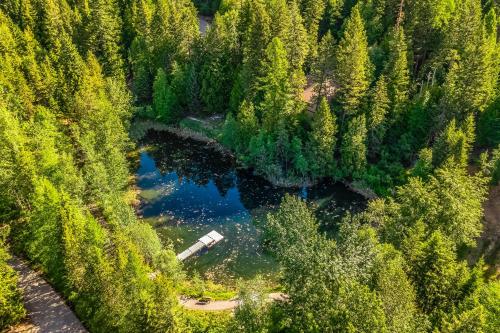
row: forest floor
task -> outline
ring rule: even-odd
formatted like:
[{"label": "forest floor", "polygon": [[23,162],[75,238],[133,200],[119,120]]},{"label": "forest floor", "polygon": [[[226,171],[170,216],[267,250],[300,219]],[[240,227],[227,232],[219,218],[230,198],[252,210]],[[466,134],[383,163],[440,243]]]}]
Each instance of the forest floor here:
[{"label": "forest floor", "polygon": [[500,184],[491,189],[488,199],[484,204],[484,228],[483,233],[479,240],[478,245],[479,250],[485,257],[486,262],[491,266],[491,273],[495,276],[500,277]]},{"label": "forest floor", "polygon": [[199,15],[199,30],[202,35],[205,35],[213,20],[213,18],[208,16]]},{"label": "forest floor", "polygon": [[8,263],[19,273],[19,287],[22,289],[24,302],[28,315],[28,321],[12,328],[8,333],[19,332],[58,333],[66,332],[77,333],[85,333],[87,331],[73,312],[60,295],[44,280],[40,274],[33,270],[24,262],[20,259],[15,257]]}]

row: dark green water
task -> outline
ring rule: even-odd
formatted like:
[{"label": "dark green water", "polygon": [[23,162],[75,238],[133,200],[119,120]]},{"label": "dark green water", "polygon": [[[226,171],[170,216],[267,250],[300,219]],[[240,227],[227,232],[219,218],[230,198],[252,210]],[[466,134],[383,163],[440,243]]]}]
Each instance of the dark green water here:
[{"label": "dark green water", "polygon": [[188,259],[185,263],[185,268],[189,271],[195,270],[208,277],[220,281],[241,277],[249,278],[257,274],[272,275],[277,271],[277,265],[271,256],[264,252],[260,240],[263,216],[278,205],[285,193],[296,194],[321,207],[319,215],[328,226],[339,220],[347,210],[355,211],[364,205],[364,198],[346,189],[343,185],[324,182],[313,187],[298,189],[285,189],[275,187],[263,179],[253,175],[250,171],[237,169],[234,160],[212,149],[205,144],[179,138],[168,133],[150,131],[141,144],[140,165],[137,171],[138,185],[141,191],[141,202],[139,213],[146,220],[156,227],[157,232],[166,244],[171,239],[177,253],[181,252],[211,230],[215,230],[225,236],[224,240],[205,254]]}]

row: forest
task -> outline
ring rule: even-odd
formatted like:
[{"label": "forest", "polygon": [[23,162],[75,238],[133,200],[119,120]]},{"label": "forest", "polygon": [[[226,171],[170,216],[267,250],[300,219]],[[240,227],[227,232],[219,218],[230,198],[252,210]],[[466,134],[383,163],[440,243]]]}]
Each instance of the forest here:
[{"label": "forest", "polygon": [[[499,226],[486,227],[483,208],[491,193],[500,186],[500,2],[496,0],[1,0],[0,13],[0,332],[26,319],[17,273],[8,265],[12,254],[26,258],[64,298],[89,332],[498,332],[500,328],[500,243],[485,245],[480,239],[485,232],[500,233]],[[136,144],[130,133],[137,118],[177,129],[192,118],[224,120],[208,136],[233,154],[241,166],[279,186],[303,186],[326,178],[345,183],[371,196],[365,211],[344,215],[333,237],[323,232],[313,206],[297,196],[288,195],[266,218],[262,242],[279,264],[279,285],[286,299],[270,302],[264,291],[267,282],[261,277],[241,282],[239,307],[228,313],[188,311],[179,304],[181,284],[190,279],[170,243],[162,242],[153,227],[136,215],[133,169]],[[200,31],[200,16],[209,19],[207,31]]]}]

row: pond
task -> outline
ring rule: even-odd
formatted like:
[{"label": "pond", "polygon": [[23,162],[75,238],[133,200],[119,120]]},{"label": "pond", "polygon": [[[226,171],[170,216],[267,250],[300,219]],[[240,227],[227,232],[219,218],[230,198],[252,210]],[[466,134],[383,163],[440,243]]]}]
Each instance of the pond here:
[{"label": "pond", "polygon": [[275,208],[286,193],[296,194],[317,205],[319,214],[328,226],[339,220],[346,211],[355,211],[364,206],[364,198],[348,190],[345,186],[327,181],[312,187],[299,189],[287,189],[275,187],[261,177],[255,176],[249,171],[238,168],[234,160],[229,156],[224,155],[203,143],[180,138],[167,132],[150,131],[140,143],[140,162],[137,172],[137,184],[140,190],[141,203],[139,207],[139,215],[154,226],[164,243],[172,242],[176,253],[180,253],[210,231],[215,230],[224,236],[224,240],[204,254],[187,259],[184,264],[188,272],[196,271],[216,281],[226,281],[238,278],[250,278],[257,274],[273,276],[277,269],[277,264],[271,256],[265,253],[261,243],[262,226],[266,213]]}]

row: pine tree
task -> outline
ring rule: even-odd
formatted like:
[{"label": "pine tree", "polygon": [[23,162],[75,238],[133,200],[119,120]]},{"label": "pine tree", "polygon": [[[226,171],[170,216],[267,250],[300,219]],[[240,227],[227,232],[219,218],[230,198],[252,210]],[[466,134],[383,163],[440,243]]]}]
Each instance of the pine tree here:
[{"label": "pine tree", "polygon": [[390,245],[385,244],[380,247],[375,268],[375,288],[380,296],[387,321],[388,331],[393,333],[400,332],[416,332],[424,326],[423,319],[416,305],[416,294],[413,285],[406,272],[406,263],[400,252],[396,250]]},{"label": "pine tree", "polygon": [[248,146],[252,137],[256,135],[258,131],[258,121],[256,116],[254,107],[253,103],[245,100],[242,104],[236,118],[238,131],[237,136],[238,140],[236,150],[240,153],[244,154],[248,151]]},{"label": "pine tree", "polygon": [[468,157],[471,149],[471,145],[474,141],[473,133],[474,129],[473,118],[469,117],[467,122],[464,125],[464,129],[458,128],[455,119],[451,120],[443,132],[438,138],[434,144],[433,149],[433,164],[436,168],[446,163],[462,167],[466,167],[468,162]]},{"label": "pine tree", "polygon": [[301,139],[296,136],[292,138],[290,145],[290,149],[292,157],[292,163],[295,175],[301,177],[305,177],[309,169],[309,165],[303,151],[303,145]]},{"label": "pine tree", "polygon": [[238,125],[232,113],[230,112],[229,112],[226,117],[224,124],[222,135],[222,143],[226,146],[233,149],[237,149],[238,143],[237,137],[239,133]]},{"label": "pine tree", "polygon": [[26,30],[28,27],[30,31],[35,31],[36,27],[36,15],[37,15],[33,1],[29,0],[20,1],[18,0],[7,0],[3,1],[0,5],[3,10],[22,30]]},{"label": "pine tree", "polygon": [[318,51],[318,55],[312,65],[310,76],[311,76],[312,80],[316,85],[314,90],[316,97],[316,107],[318,107],[322,97],[326,97],[330,95],[330,91],[334,86],[332,78],[333,78],[334,61],[335,57],[334,41],[331,33],[329,32],[324,35],[319,44]]},{"label": "pine tree", "polygon": [[454,251],[453,243],[438,231],[432,234],[427,241],[422,244],[420,250],[416,254],[412,276],[415,286],[417,294],[417,301],[423,312],[430,315],[430,318],[434,325],[439,326],[444,315],[451,310],[460,296],[459,292],[468,276],[467,268],[464,263],[458,263]]},{"label": "pine tree", "polygon": [[495,95],[495,88],[500,70],[500,60],[498,48],[496,42],[497,37],[496,18],[494,11],[488,12],[488,19],[482,22],[479,1],[474,0],[467,0],[460,4],[457,15],[453,21],[448,43],[453,47],[452,56],[452,62],[443,87],[444,95],[440,105],[448,119],[455,117],[463,121],[470,114],[476,115],[483,111]]},{"label": "pine tree", "polygon": [[8,251],[7,237],[9,236],[10,230],[9,225],[2,225],[0,228],[0,303],[2,306],[0,309],[0,329],[3,330],[20,322],[26,315],[26,310],[23,305],[23,295],[21,290],[18,285],[19,281],[17,272],[8,264],[8,260],[11,258]]},{"label": "pine tree", "polygon": [[262,103],[258,106],[262,114],[262,122],[264,129],[272,133],[280,120],[285,120],[292,115],[292,90],[288,73],[290,67],[287,58],[287,54],[283,44],[279,38],[275,37],[266,49],[266,58],[261,65],[266,75],[260,78],[260,90],[264,96]]},{"label": "pine tree", "polygon": [[300,96],[304,89],[306,83],[306,79],[303,68],[304,64],[309,52],[308,37],[306,29],[304,27],[302,18],[296,1],[295,0],[289,3],[289,9],[290,25],[283,38],[283,42],[287,50],[288,59],[291,73],[290,78],[293,90],[295,95]]},{"label": "pine tree", "polygon": [[287,4],[287,0],[278,0],[268,1],[266,0],[265,3],[267,12],[269,16],[271,24],[270,27],[270,36],[277,37],[286,45],[286,36],[290,34],[291,25],[292,23],[291,19],[292,13],[290,13],[289,8]]},{"label": "pine tree", "polygon": [[61,11],[62,7],[60,5],[58,0],[48,0],[46,1],[39,1],[36,5],[36,10],[39,16],[37,23],[37,27],[35,30],[35,34],[42,45],[48,48],[55,46],[58,39],[63,32],[69,34],[72,32],[65,30],[66,26],[64,20],[69,18],[69,15],[65,16]]},{"label": "pine tree", "polygon": [[363,20],[360,14],[359,6],[355,6],[352,11],[350,16],[346,23],[342,38],[338,46],[336,54],[336,63],[335,80],[338,85],[338,99],[342,107],[341,125],[347,119],[364,111],[368,89],[370,85],[372,68],[368,53],[368,45]]},{"label": "pine tree", "polygon": [[154,71],[161,67],[168,72],[172,69],[171,67],[174,62],[185,63],[189,55],[192,47],[199,34],[199,21],[196,13],[196,9],[191,1],[185,0],[158,0],[151,21],[151,26],[150,30],[152,35],[149,45],[152,51],[151,55]]},{"label": "pine tree", "polygon": [[387,118],[390,107],[390,100],[388,95],[386,79],[384,75],[381,75],[377,81],[371,95],[370,107],[368,117],[368,122],[367,126],[369,139],[369,149],[370,153],[375,153],[379,151],[383,142],[384,137],[388,127]]},{"label": "pine tree", "polygon": [[444,0],[412,0],[406,1],[405,10],[405,27],[412,42],[412,48],[414,51],[414,57],[416,60],[414,72],[418,72],[424,63],[441,48],[445,30],[447,29],[450,19],[454,14],[456,1]]},{"label": "pine tree", "polygon": [[308,153],[310,154],[309,161],[311,172],[316,177],[331,175],[333,170],[334,154],[337,130],[335,117],[331,112],[327,100],[323,97],[313,116],[309,141]]},{"label": "pine tree", "polygon": [[308,33],[309,47],[311,51],[310,55],[313,60],[316,56],[317,48],[317,44],[319,36],[319,24],[324,14],[326,6],[326,0],[299,0],[302,13],[302,15],[304,18],[304,25]]},{"label": "pine tree", "polygon": [[152,66],[150,59],[150,54],[148,51],[146,40],[141,36],[137,36],[134,40],[129,51],[130,53],[130,62],[133,79],[132,82],[132,90],[136,99],[140,103],[146,103],[151,101],[152,93],[152,86],[154,78],[151,72]]},{"label": "pine tree", "polygon": [[160,68],[157,73],[153,86],[153,108],[155,116],[163,121],[167,122],[171,122],[175,120],[177,109],[176,111],[177,105],[176,98],[172,91],[167,79],[165,72]]},{"label": "pine tree", "polygon": [[401,117],[404,112],[408,102],[409,96],[410,77],[409,76],[407,48],[403,27],[396,27],[393,32],[390,44],[390,57],[386,69],[388,85],[388,91],[391,102],[392,115],[391,116],[391,121],[394,122],[401,118]]},{"label": "pine tree", "polygon": [[366,119],[364,115],[353,117],[348,123],[347,130],[343,136],[340,152],[341,154],[341,165],[343,170],[347,175],[351,175],[355,177],[360,177],[365,170],[367,162],[366,158],[367,154],[366,142],[367,136],[366,123]]},{"label": "pine tree", "polygon": [[97,0],[90,2],[90,20],[86,27],[89,31],[89,36],[86,42],[86,50],[91,52],[98,57],[102,64],[105,75],[110,76],[120,77],[124,75],[123,70],[123,65],[121,44],[122,23],[119,14],[118,7],[115,0]]},{"label": "pine tree", "polygon": [[202,100],[210,113],[216,113],[229,109],[230,93],[236,78],[237,71],[234,70],[240,65],[241,57],[240,47],[238,32],[238,14],[236,10],[226,12],[223,16],[217,13],[213,22],[204,39],[205,45],[205,52],[200,75],[201,79],[201,89],[200,94]]},{"label": "pine tree", "polygon": [[[272,40],[271,29],[271,19],[267,11],[263,0],[257,0],[255,1],[248,1],[243,4],[242,13],[241,15],[242,19],[241,27],[242,31],[243,65],[242,74],[239,75],[245,79],[240,81],[243,98],[247,97],[251,98],[255,103],[260,101],[254,100],[258,85],[258,78],[264,75],[266,72],[262,67],[262,62],[266,57],[266,48]],[[233,103],[239,105],[242,100],[238,100]]]}]

